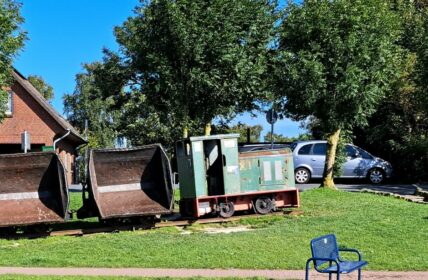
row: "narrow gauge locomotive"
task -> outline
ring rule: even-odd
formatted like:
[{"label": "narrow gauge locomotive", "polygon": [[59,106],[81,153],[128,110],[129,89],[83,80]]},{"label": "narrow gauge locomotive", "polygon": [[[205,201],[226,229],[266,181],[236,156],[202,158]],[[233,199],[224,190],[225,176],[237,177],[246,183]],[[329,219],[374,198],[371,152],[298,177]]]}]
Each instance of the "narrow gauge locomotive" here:
[{"label": "narrow gauge locomotive", "polygon": [[[180,212],[183,217],[199,217],[209,213],[227,217],[231,216],[237,211],[254,209],[256,212],[264,214],[281,207],[299,207],[298,192],[294,185],[292,152],[288,149],[238,153],[237,134],[197,137],[192,137],[176,142],[176,153],[180,193]],[[87,181],[83,191],[83,206],[77,212],[78,218],[98,216],[101,220],[118,219],[138,219],[171,213],[174,204],[173,191],[173,175],[168,157],[160,144],[154,144],[137,148],[127,149],[96,149],[90,151]],[[56,154],[52,152],[0,156],[0,227],[54,223],[65,221],[68,217],[69,198],[66,184],[64,168]]]},{"label": "narrow gauge locomotive", "polygon": [[240,134],[230,134],[228,135],[220,135],[197,137],[191,137],[182,141],[178,141],[176,147],[177,162],[180,181],[180,211],[183,216],[199,217],[209,213],[217,213],[223,217],[230,217],[237,211],[254,209],[256,213],[265,214],[280,207],[299,207],[298,191],[295,186],[292,154],[290,149],[257,151],[252,152],[238,153],[238,145],[237,140]]}]

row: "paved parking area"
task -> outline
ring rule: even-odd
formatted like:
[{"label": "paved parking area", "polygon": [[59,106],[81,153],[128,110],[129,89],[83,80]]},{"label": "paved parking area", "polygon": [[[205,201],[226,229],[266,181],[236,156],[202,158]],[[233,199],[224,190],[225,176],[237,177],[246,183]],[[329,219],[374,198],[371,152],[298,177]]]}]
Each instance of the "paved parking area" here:
[{"label": "paved parking area", "polygon": [[[393,183],[376,185],[372,184],[368,184],[360,181],[354,181],[336,180],[336,187],[341,190],[353,192],[369,191],[373,192],[377,192],[388,195],[391,194],[405,199],[411,201],[421,203],[428,203],[423,201],[423,197],[415,195],[415,186],[419,187],[428,192],[428,184],[391,184]],[[301,191],[303,191],[319,187],[322,181],[316,181],[309,184],[296,184],[297,188]]]}]

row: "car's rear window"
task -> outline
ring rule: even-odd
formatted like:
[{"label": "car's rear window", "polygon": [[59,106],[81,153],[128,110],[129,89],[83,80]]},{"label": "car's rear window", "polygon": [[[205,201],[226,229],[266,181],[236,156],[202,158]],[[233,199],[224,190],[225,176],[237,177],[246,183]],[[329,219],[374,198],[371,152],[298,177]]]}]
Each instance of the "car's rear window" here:
[{"label": "car's rear window", "polygon": [[310,152],[312,144],[308,144],[303,146],[299,149],[298,154],[301,155],[308,155]]},{"label": "car's rear window", "polygon": [[316,155],[326,155],[326,146],[328,146],[324,143],[318,143],[314,145],[313,150],[313,154]]}]

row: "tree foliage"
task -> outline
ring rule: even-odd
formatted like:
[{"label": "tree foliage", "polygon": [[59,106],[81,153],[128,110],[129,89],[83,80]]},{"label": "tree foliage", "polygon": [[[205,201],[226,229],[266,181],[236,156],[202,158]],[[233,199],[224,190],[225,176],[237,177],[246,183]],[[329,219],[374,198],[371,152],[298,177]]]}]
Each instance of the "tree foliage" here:
[{"label": "tree foliage", "polygon": [[[136,15],[130,18],[121,26],[115,28],[116,37],[120,47],[120,55],[106,50],[105,62],[116,72],[114,86],[103,93],[108,97],[113,97],[122,107],[123,118],[120,127],[127,136],[138,143],[154,140],[168,142],[179,137],[183,130],[194,131],[210,123],[215,116],[231,117],[236,113],[255,107],[254,100],[266,94],[266,80],[268,63],[269,45],[273,36],[273,27],[277,19],[276,2],[260,0],[239,0],[235,1],[221,0],[212,1],[198,0],[158,0],[143,3],[135,9]],[[100,79],[109,73],[99,74]],[[125,94],[120,90],[125,88]]]},{"label": "tree foliage", "polygon": [[402,31],[400,39],[397,43],[404,49],[401,63],[399,67],[401,74],[399,78],[388,93],[378,110],[369,120],[369,127],[363,131],[358,129],[354,131],[356,135],[356,142],[373,150],[379,155],[389,159],[394,167],[395,173],[399,177],[411,180],[428,180],[428,174],[428,78],[428,18],[426,1],[417,1],[403,0],[396,3],[394,10],[402,20]]},{"label": "tree foliage", "polygon": [[[273,136],[274,142],[281,143],[286,143],[293,142],[298,140],[298,137],[291,137],[283,136],[282,134],[278,134],[274,133]],[[271,132],[268,132],[264,137],[264,141],[267,142],[271,142]]]},{"label": "tree foliage", "polygon": [[54,92],[53,87],[46,82],[45,81],[41,76],[35,75],[31,75],[27,77],[27,79],[42,95],[46,100],[50,101],[52,100],[54,96]]},{"label": "tree foliage", "polygon": [[26,37],[26,33],[21,28],[21,24],[23,23],[23,19],[20,14],[20,4],[19,4],[13,0],[0,0],[0,121],[3,119],[7,97],[5,89],[11,84],[12,63],[18,52],[23,47]]},{"label": "tree foliage", "polygon": [[428,3],[425,7],[421,12],[421,16],[423,20],[422,23],[422,29],[421,36],[415,36],[419,39],[418,41],[416,53],[417,53],[419,59],[418,61],[416,73],[417,73],[416,80],[417,78],[418,89],[420,93],[418,99],[420,105],[423,112],[428,113],[428,106],[426,106],[428,103]]},{"label": "tree foliage", "polygon": [[323,186],[334,187],[332,175],[337,143],[341,130],[366,125],[368,117],[375,112],[377,106],[396,77],[397,56],[399,49],[395,43],[399,35],[399,18],[392,12],[388,1],[380,0],[319,0],[308,0],[300,4],[290,4],[283,19],[280,38],[280,56],[277,74],[279,82],[278,89],[278,97],[283,98],[283,111],[297,121],[312,116],[319,120],[323,130],[328,136],[329,149],[328,147]]},{"label": "tree foliage", "polygon": [[95,83],[94,72],[99,71],[99,68],[103,66],[101,63],[93,63],[84,65],[86,71],[76,75],[76,84],[75,91],[71,94],[64,94],[64,111],[69,122],[81,132],[87,132],[87,136],[90,148],[98,148],[113,147],[117,136],[116,127],[117,111],[112,109],[115,104],[114,100],[108,99],[104,99],[99,85]]},{"label": "tree foliage", "polygon": [[255,125],[253,126],[249,125],[239,122],[236,125],[230,126],[223,122],[218,125],[215,125],[214,130],[215,134],[232,133],[236,133],[240,135],[238,139],[239,144],[240,143],[248,143],[247,139],[248,131],[250,135],[249,143],[256,143],[260,141],[261,131],[262,133],[263,127],[260,125]]}]

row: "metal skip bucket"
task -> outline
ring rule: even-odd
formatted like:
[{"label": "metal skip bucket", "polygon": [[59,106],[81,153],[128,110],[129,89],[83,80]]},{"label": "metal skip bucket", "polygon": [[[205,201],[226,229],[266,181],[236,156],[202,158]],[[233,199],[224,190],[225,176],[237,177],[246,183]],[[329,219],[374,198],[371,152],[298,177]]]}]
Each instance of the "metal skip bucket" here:
[{"label": "metal skip bucket", "polygon": [[61,222],[65,220],[68,215],[68,203],[69,199],[65,175],[64,168],[57,155],[53,152],[41,152],[36,153],[4,155],[0,155],[0,227],[27,225],[46,223]]},{"label": "metal skip bucket", "polygon": [[[89,174],[87,190],[89,194],[89,198],[84,200],[84,205],[82,209],[77,212],[80,217],[97,215],[102,219],[120,218],[144,216],[152,216],[171,212],[173,200],[172,181],[170,164],[167,156],[161,145],[157,144],[130,149],[105,149],[91,150],[89,158]],[[88,211],[88,209],[93,209],[96,211]]]}]

